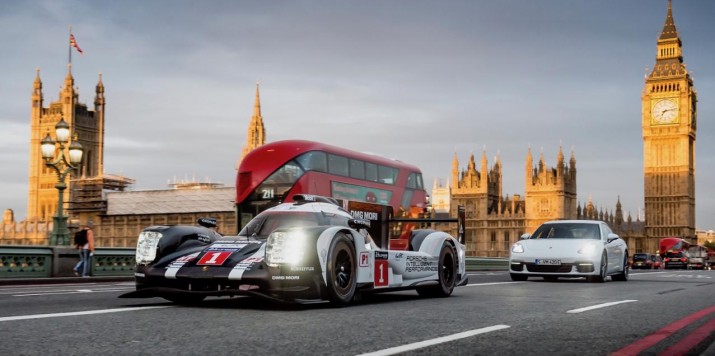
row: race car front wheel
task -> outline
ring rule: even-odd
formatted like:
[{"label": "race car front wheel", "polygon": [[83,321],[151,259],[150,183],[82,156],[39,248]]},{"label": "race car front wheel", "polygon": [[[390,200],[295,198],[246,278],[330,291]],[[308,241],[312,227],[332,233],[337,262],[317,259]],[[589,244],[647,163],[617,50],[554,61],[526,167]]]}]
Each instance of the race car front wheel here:
[{"label": "race car front wheel", "polygon": [[453,247],[448,243],[444,241],[440,252],[438,268],[438,286],[421,287],[417,289],[418,294],[423,297],[447,297],[451,295],[456,281],[457,267],[457,261],[455,257],[455,253]]},{"label": "race car front wheel", "polygon": [[343,306],[349,303],[353,299],[356,289],[356,266],[355,251],[352,243],[344,234],[340,233],[335,235],[329,249],[327,272],[327,291],[330,302],[337,306]]}]

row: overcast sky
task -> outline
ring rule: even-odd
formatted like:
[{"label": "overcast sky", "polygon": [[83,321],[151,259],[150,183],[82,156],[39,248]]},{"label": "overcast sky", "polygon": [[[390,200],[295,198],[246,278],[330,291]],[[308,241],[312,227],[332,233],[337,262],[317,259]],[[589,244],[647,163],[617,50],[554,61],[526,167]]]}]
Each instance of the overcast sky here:
[{"label": "overcast sky", "polygon": [[[0,87],[0,209],[13,208],[19,221],[26,217],[31,93],[36,67],[40,67],[46,106],[57,98],[67,71],[69,25],[85,55],[73,54],[73,73],[81,102],[92,105],[99,72],[106,89],[105,172],[135,178],[134,190],[165,189],[174,177],[235,184],[235,169],[253,110],[255,83],[260,82],[262,111],[268,140],[309,139],[401,160],[421,167],[430,191],[434,179],[449,180],[455,151],[463,170],[472,151],[478,159],[485,147],[490,167],[499,154],[503,165],[503,194],[524,194],[525,157],[530,146],[537,157],[542,149],[548,166],[555,166],[559,144],[568,157],[573,146],[577,160],[578,198],[582,206],[591,197],[597,206],[613,211],[618,197],[634,218],[643,207],[643,148],[641,128],[641,97],[646,69],[655,63],[656,45],[667,11],[667,0],[348,1],[0,1],[0,28],[4,41]],[[693,76],[698,95],[696,191],[697,229],[715,229],[715,45],[715,2],[711,0],[673,0],[673,12],[686,63]]]}]

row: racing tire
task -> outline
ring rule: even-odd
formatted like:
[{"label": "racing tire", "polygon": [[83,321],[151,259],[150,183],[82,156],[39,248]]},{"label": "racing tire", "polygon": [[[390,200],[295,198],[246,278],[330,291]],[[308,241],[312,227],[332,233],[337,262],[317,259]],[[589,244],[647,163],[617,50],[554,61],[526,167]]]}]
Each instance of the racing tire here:
[{"label": "racing tire", "polygon": [[628,281],[629,277],[629,270],[627,262],[627,257],[625,257],[624,260],[623,270],[621,273],[614,275],[611,277],[613,281],[621,281],[623,282]]},{"label": "racing tire", "polygon": [[337,233],[333,239],[330,245],[327,261],[327,286],[328,298],[331,303],[336,306],[344,306],[351,302],[355,295],[356,291],[356,263],[355,250],[351,240],[346,237],[343,233]]},{"label": "racing tire", "polygon": [[514,281],[525,281],[529,278],[528,277],[527,275],[517,274],[511,273],[510,276],[513,282]]},{"label": "racing tire", "polygon": [[449,297],[452,293],[456,282],[457,268],[457,261],[455,257],[455,253],[453,248],[449,243],[444,242],[440,251],[438,270],[438,284],[433,286],[417,288],[417,293],[422,297]]},{"label": "racing tire", "polygon": [[202,295],[173,295],[171,296],[163,296],[163,298],[168,300],[176,304],[187,305],[194,305],[200,303],[207,297]]},{"label": "racing tire", "polygon": [[605,254],[606,253],[602,254],[602,255],[600,268],[598,276],[591,276],[589,277],[589,281],[599,283],[603,283],[606,281],[607,275],[607,258]]}]

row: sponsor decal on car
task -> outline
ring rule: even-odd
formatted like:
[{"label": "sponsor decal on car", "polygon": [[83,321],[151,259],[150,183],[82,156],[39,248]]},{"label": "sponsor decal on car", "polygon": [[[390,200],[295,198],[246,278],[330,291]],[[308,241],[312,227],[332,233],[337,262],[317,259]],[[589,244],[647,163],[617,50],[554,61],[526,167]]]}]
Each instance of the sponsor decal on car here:
[{"label": "sponsor decal on car", "polygon": [[272,276],[272,280],[300,280],[300,276],[296,275],[282,276],[282,275],[280,276]]},{"label": "sponsor decal on car", "polygon": [[314,271],[316,269],[312,266],[291,266],[290,269],[291,271],[300,272],[310,271]]},{"label": "sponsor decal on car", "polygon": [[359,267],[368,267],[369,263],[369,253],[366,251],[361,251],[359,257]]},{"label": "sponsor decal on car", "polygon": [[182,256],[170,263],[166,268],[165,275],[164,273],[165,278],[170,279],[176,279],[176,274],[180,268],[184,266],[188,262],[194,260],[201,252],[197,252],[189,255]]},{"label": "sponsor decal on car", "polygon": [[197,263],[197,265],[208,265],[219,266],[223,264],[234,251],[208,251]]},{"label": "sponsor decal on car", "polygon": [[389,285],[389,275],[388,252],[382,251],[375,251],[374,272],[374,287],[385,287]]},{"label": "sponsor decal on car", "polygon": [[437,266],[437,262],[435,258],[431,257],[423,256],[406,256],[406,272],[424,272],[426,271],[435,272],[438,270]]},{"label": "sponsor decal on car", "polygon": [[260,263],[264,261],[265,251],[265,245],[262,245],[255,253],[243,260],[236,264],[229,274],[228,279],[231,280],[240,280],[244,272],[249,269],[255,264]]}]

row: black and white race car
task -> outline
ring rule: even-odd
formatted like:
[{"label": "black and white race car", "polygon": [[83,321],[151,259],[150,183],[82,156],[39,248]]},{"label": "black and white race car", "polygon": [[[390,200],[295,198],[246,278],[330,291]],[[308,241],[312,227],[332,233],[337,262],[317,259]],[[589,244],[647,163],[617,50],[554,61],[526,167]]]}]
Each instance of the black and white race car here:
[{"label": "black and white race car", "polygon": [[[416,229],[409,232],[408,250],[390,250],[381,246],[389,246],[388,228],[392,222],[391,207],[366,203],[347,204],[345,209],[335,199],[308,195],[296,195],[293,202],[279,205],[260,213],[247,224],[237,236],[222,236],[210,228],[199,226],[153,226],[144,229],[139,236],[136,252],[136,290],[119,297],[126,298],[162,297],[177,303],[196,303],[208,296],[254,295],[280,301],[295,302],[327,300],[338,306],[346,305],[363,293],[415,289],[421,296],[448,297],[455,286],[466,284],[465,247],[459,240],[444,232],[426,229]],[[458,230],[463,231],[463,222]]]}]

